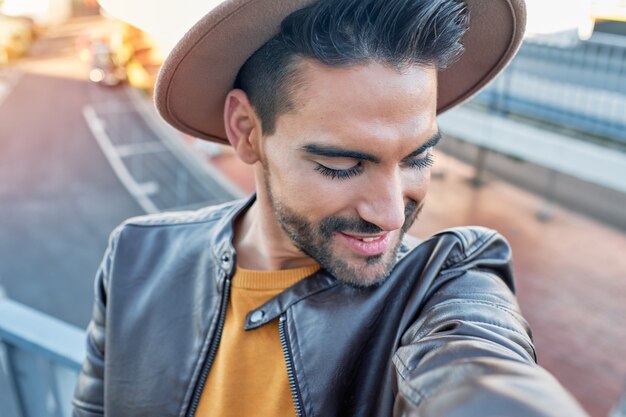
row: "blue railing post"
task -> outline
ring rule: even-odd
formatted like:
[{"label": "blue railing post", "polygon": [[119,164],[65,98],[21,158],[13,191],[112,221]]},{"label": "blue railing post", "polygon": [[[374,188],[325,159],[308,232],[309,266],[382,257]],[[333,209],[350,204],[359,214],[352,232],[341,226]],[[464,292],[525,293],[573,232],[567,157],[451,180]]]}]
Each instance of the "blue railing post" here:
[{"label": "blue railing post", "polygon": [[0,417],[11,417],[71,417],[71,400],[74,387],[85,353],[85,334],[83,330],[75,327],[23,305],[7,299],[0,298],[0,405]]}]

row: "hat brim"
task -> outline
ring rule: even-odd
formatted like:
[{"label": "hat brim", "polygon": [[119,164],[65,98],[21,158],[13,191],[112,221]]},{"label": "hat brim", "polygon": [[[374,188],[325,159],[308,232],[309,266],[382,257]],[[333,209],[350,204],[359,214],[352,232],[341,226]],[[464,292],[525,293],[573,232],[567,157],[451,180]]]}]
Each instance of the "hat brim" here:
[{"label": "hat brim", "polygon": [[[223,112],[225,98],[232,88],[240,68],[251,55],[278,32],[282,20],[292,12],[311,3],[316,0],[227,0],[202,18],[176,45],[165,61],[158,76],[155,91],[155,104],[162,117],[173,126],[183,132],[195,137],[221,143],[228,144],[224,127]],[[465,50],[460,59],[439,73],[437,110],[439,114],[461,103],[476,93],[504,69],[514,56],[522,41],[526,20],[526,8],[523,0],[465,0],[470,14],[469,28],[462,40]]]}]

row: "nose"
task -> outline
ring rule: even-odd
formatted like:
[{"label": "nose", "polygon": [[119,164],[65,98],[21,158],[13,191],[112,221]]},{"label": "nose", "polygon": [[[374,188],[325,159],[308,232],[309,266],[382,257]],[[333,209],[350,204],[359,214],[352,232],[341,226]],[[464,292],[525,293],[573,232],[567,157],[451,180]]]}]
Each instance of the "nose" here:
[{"label": "nose", "polygon": [[365,191],[357,208],[358,213],[362,219],[377,226],[383,230],[388,232],[400,229],[403,225],[405,221],[405,202],[403,186],[401,179],[397,173],[386,178],[381,176],[378,180],[372,181]]}]

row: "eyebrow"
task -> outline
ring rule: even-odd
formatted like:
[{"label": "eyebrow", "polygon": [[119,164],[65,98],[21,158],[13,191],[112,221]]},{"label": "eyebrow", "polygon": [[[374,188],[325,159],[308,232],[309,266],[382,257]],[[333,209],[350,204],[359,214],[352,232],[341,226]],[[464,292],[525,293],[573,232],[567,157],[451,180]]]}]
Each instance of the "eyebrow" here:
[{"label": "eyebrow", "polygon": [[442,138],[442,134],[440,130],[438,130],[433,137],[417,149],[411,153],[406,157],[402,160],[408,160],[417,156],[424,152],[428,149],[432,147],[434,147],[439,143]]},{"label": "eyebrow", "polygon": [[[370,154],[346,149],[332,145],[306,144],[301,147],[302,150],[308,153],[319,156],[329,158],[343,158],[356,159],[376,163],[380,163],[380,159],[374,155]],[[436,146],[442,138],[441,130],[438,130],[429,140],[417,149],[406,156],[403,160],[408,160],[424,152],[429,148]]]}]

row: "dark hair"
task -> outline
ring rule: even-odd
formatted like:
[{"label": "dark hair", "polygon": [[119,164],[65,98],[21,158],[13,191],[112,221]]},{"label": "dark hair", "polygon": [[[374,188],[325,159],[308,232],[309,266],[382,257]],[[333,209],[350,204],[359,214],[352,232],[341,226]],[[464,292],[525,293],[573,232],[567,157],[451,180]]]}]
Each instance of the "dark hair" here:
[{"label": "dark hair", "polygon": [[276,118],[280,115],[293,110],[295,105],[292,96],[298,85],[298,66],[302,58],[310,58],[328,66],[346,66],[377,62],[401,68],[413,65],[433,65],[440,70],[451,64],[464,51],[460,41],[467,28],[468,14],[464,3],[459,0],[319,0],[311,5],[296,11],[284,19],[279,33],[254,53],[245,63],[238,74],[235,86],[246,92],[262,123],[263,133],[274,134]]}]

